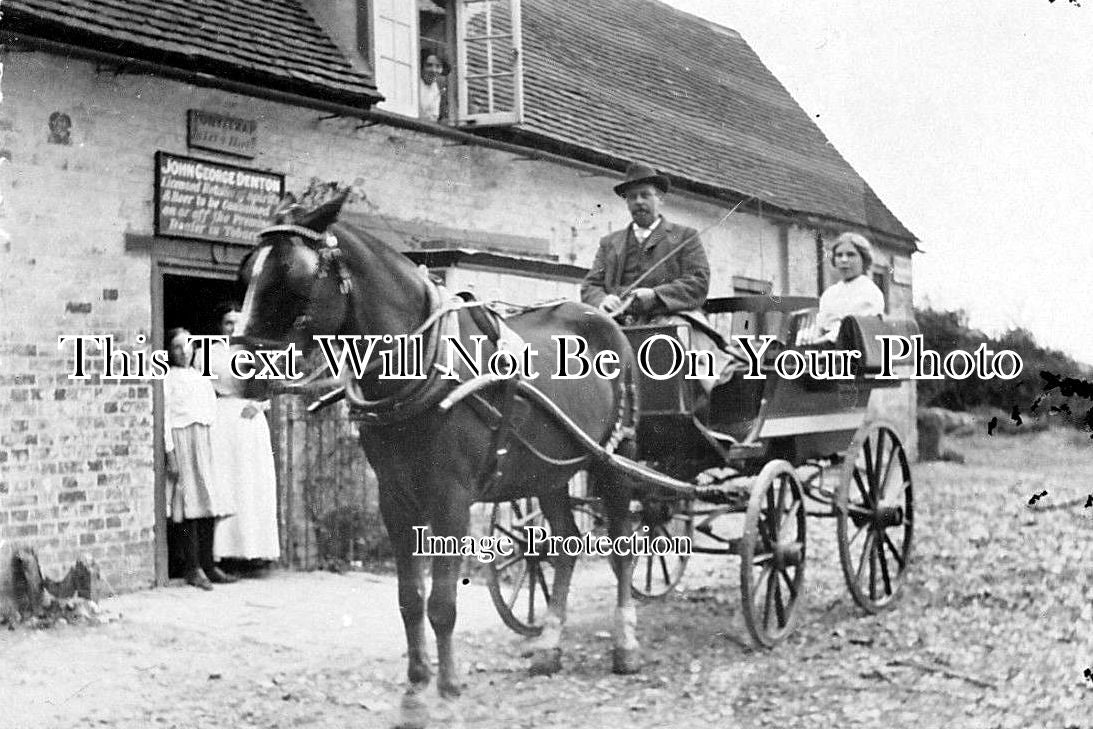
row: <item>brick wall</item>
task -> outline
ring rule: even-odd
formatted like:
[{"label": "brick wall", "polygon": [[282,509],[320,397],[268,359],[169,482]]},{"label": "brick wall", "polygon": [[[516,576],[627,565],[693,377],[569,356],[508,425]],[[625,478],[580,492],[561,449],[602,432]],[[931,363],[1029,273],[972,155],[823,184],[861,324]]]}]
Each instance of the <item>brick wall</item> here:
[{"label": "brick wall", "polygon": [[[347,181],[362,177],[370,200],[358,210],[374,219],[438,226],[478,240],[490,234],[532,240],[567,263],[590,264],[599,237],[627,223],[625,205],[610,191],[616,176],[593,176],[568,166],[520,159],[514,155],[407,130],[361,125],[358,121],[142,75],[134,76],[40,53],[15,53],[5,56],[4,101],[0,108],[0,231],[0,557],[0,595],[9,561],[3,553],[18,544],[37,548],[46,571],[58,576],[82,553],[93,557],[115,589],[128,589],[151,584],[154,578],[154,513],[153,384],[67,380],[70,349],[56,346],[59,334],[113,334],[121,346],[136,347],[137,336],[153,337],[153,275],[166,246],[127,246],[127,239],[153,234],[153,154],[159,149],[285,173],[288,189],[302,189],[312,176]],[[779,223],[741,211],[703,236],[713,264],[713,295],[730,294],[733,274],[771,280],[782,290]],[[259,120],[259,153],[247,162],[187,150],[185,114],[190,107]],[[681,193],[667,200],[667,217],[703,230],[723,216],[725,207]],[[814,294],[814,254],[809,231],[789,236],[789,286]],[[227,270],[225,252],[207,244],[173,245],[171,255],[213,270]],[[72,118],[71,145],[47,144],[48,118],[56,110]]]}]

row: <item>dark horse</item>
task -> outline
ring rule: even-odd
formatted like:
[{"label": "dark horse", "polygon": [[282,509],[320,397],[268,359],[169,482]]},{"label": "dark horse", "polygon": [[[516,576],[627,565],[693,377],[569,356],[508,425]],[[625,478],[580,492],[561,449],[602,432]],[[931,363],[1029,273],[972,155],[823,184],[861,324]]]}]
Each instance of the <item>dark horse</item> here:
[{"label": "dark horse", "polygon": [[[431,594],[424,599],[423,558],[415,555],[415,525],[429,525],[432,536],[462,538],[468,531],[470,505],[478,500],[500,502],[536,495],[555,536],[577,535],[566,482],[578,469],[589,468],[601,494],[611,539],[629,534],[630,481],[590,461],[588,448],[550,412],[550,400],[590,439],[600,444],[625,440],[623,424],[632,425],[632,399],[627,385],[633,354],[621,330],[607,316],[583,304],[568,302],[526,310],[505,321],[542,358],[534,385],[546,398],[537,400],[506,390],[503,382],[443,378],[439,365],[445,361],[437,336],[458,321],[459,340],[472,352],[471,336],[490,328],[466,306],[446,305],[435,286],[409,259],[377,239],[335,221],[346,198],[344,192],[291,224],[270,227],[240,269],[247,288],[240,339],[251,347],[292,342],[299,349],[311,349],[315,335],[421,335],[429,377],[422,379],[380,379],[374,371],[345,382],[347,398],[364,409],[361,443],[379,479],[380,506],[397,562],[399,604],[408,643],[408,689],[402,704],[404,724],[421,724],[426,713],[421,693],[431,679],[425,644],[424,618],[427,613],[438,643],[438,692],[447,699],[460,693],[452,642],[461,557],[433,557]],[[558,558],[544,629],[533,649],[532,673],[548,674],[560,669],[560,643],[575,556]],[[640,667],[635,611],[631,595],[632,557],[617,555],[611,558],[617,581],[613,669],[630,674]],[[594,375],[576,379],[553,378],[554,335],[580,335],[588,344],[588,357],[609,349],[619,354],[622,375],[611,381]],[[498,441],[497,429],[508,431],[508,438]],[[394,346],[381,341],[376,351]]]}]

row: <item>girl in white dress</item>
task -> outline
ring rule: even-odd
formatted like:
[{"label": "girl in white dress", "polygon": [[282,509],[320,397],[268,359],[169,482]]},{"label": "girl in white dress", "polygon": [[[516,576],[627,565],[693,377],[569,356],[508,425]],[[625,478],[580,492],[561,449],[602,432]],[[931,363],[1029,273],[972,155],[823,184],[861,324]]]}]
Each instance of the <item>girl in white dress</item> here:
[{"label": "girl in white dress", "polygon": [[223,573],[216,567],[213,556],[215,519],[232,514],[231,496],[221,488],[214,472],[210,428],[217,414],[216,395],[210,381],[190,366],[193,356],[190,334],[186,329],[176,328],[167,333],[170,368],[163,381],[164,401],[164,444],[168,477],[166,501],[168,518],[181,525],[187,582],[204,590],[211,590],[213,582],[235,582],[234,578]]},{"label": "girl in white dress", "polygon": [[840,276],[840,280],[825,290],[820,299],[816,322],[820,335],[815,341],[835,341],[843,317],[854,315],[883,315],[885,307],[883,294],[868,275],[874,260],[872,244],[863,236],[848,232],[838,236],[831,251],[831,262]]}]

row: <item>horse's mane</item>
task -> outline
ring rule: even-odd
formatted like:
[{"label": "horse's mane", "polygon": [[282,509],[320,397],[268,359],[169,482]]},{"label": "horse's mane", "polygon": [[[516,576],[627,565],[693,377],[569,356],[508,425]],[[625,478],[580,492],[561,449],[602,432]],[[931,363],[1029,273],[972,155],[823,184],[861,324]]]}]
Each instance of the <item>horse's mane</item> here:
[{"label": "horse's mane", "polygon": [[404,260],[412,267],[413,263],[403,255],[398,244],[376,234],[367,228],[357,223],[339,219],[329,227],[329,231],[337,236],[341,243],[366,249],[377,255],[385,257],[394,257]]}]

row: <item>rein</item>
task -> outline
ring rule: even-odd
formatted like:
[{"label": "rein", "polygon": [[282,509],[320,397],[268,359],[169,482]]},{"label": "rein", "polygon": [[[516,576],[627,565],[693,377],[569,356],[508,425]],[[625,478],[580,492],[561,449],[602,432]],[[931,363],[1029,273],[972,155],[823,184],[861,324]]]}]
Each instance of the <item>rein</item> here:
[{"label": "rein", "polygon": [[[411,339],[422,336],[426,371],[423,377],[410,380],[390,395],[377,399],[368,399],[361,390],[361,379],[377,375],[384,362],[379,358],[368,363],[360,377],[355,377],[347,367],[341,374],[341,386],[323,396],[307,409],[310,413],[344,398],[350,403],[354,415],[364,428],[401,423],[438,406],[441,413],[450,411],[456,403],[469,398],[472,407],[493,432],[492,455],[479,480],[478,491],[488,492],[501,479],[510,446],[509,439],[514,439],[540,460],[555,466],[572,466],[587,460],[593,452],[608,459],[621,442],[633,434],[632,418],[635,394],[630,383],[620,395],[614,426],[604,445],[597,444],[593,451],[569,458],[555,458],[541,451],[511,424],[513,400],[517,392],[550,415],[581,444],[593,442],[568,415],[536,388],[523,381],[499,381],[488,374],[465,381],[440,361],[442,339],[445,334],[459,338],[458,313],[463,310],[490,308],[487,302],[446,296],[443,289],[425,275],[428,314],[422,323],[406,336]],[[332,267],[341,279],[340,291],[343,297],[350,300],[354,289],[338,238],[332,234],[319,233],[298,225],[277,225],[262,230],[260,236],[281,232],[300,239],[320,256],[320,267],[315,279],[323,278]],[[307,330],[315,300],[313,295],[309,298],[307,312],[293,323],[293,331]],[[501,403],[495,407],[480,395],[480,391],[494,386],[501,386]],[[556,307],[565,300],[555,300],[536,305],[509,307],[521,311]],[[351,301],[346,301],[348,310],[352,310]]]},{"label": "rein", "polygon": [[[452,317],[462,309],[485,306],[483,302],[454,299],[445,301],[440,288],[426,274],[424,278],[429,311],[423,323],[408,334],[407,338],[423,337],[426,373],[423,378],[410,380],[391,395],[377,399],[367,399],[361,388],[361,378],[377,375],[383,364],[382,359],[376,358],[366,366],[360,379],[343,369],[341,387],[324,396],[309,408],[311,412],[345,398],[363,423],[371,425],[386,425],[403,421],[423,412],[441,400],[447,388],[439,377],[450,372],[440,361],[442,335],[446,332],[456,334],[459,328]],[[320,233],[299,225],[281,224],[264,228],[259,237],[280,233],[304,239],[305,244],[320,255],[320,266],[315,280],[324,278],[332,267],[340,278],[339,288],[343,297],[350,298],[353,291],[352,277],[344,264],[344,255],[336,235],[329,233]],[[307,310],[292,325],[293,332],[305,331],[313,318],[311,312],[316,297],[310,296]],[[239,341],[257,341],[244,336]]]}]

